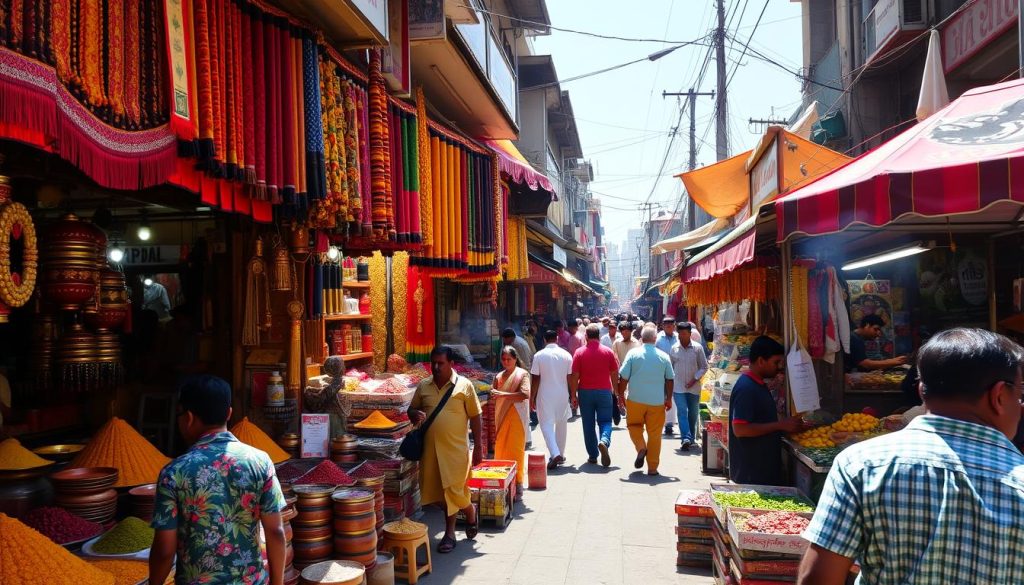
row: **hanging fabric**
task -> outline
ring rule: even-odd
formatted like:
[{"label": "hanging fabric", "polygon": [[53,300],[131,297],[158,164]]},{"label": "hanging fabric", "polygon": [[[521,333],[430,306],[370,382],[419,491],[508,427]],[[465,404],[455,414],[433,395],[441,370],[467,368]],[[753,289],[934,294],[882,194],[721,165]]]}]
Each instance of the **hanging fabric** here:
[{"label": "hanging fabric", "polygon": [[435,344],[435,296],[434,283],[428,272],[419,267],[411,266],[408,268],[407,289],[407,305],[408,325],[406,334],[407,344],[407,360],[411,363],[429,361],[429,354]]}]

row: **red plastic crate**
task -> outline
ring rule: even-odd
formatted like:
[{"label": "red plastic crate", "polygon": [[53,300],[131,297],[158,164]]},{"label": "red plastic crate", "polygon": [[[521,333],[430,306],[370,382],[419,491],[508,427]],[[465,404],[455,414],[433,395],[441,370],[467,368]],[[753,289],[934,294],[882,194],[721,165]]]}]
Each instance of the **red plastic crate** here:
[{"label": "red plastic crate", "polygon": [[485,489],[508,489],[516,477],[517,465],[515,461],[505,460],[485,460],[473,468],[475,470],[480,470],[497,467],[508,467],[509,469],[507,476],[501,479],[479,478],[473,478],[472,473],[467,485],[472,488]]}]

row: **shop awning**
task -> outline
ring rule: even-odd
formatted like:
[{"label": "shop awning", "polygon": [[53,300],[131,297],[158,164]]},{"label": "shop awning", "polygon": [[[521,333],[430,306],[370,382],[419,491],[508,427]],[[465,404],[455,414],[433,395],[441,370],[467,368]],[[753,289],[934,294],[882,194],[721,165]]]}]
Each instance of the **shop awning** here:
[{"label": "shop awning", "polygon": [[752,151],[747,151],[722,161],[688,172],[677,175],[684,183],[687,193],[702,209],[714,218],[729,218],[749,204],[749,183],[745,169],[746,161]]},{"label": "shop awning", "polygon": [[942,110],[872,151],[810,184],[783,197],[776,202],[778,221],[778,240],[782,241],[794,234],[819,235],[838,232],[856,224],[878,227],[886,225],[903,216],[935,217],[978,212],[1000,202],[1024,203],[1024,129],[1024,80],[1014,81],[970,90]]},{"label": "shop awning", "polygon": [[716,219],[692,231],[674,237],[659,241],[652,247],[652,251],[656,254],[660,254],[682,250],[692,245],[700,242],[708,238],[718,232],[726,228],[729,224],[728,220],[723,218],[716,218]]},{"label": "shop awning", "polygon": [[757,232],[755,228],[757,216],[749,219],[733,229],[731,233],[709,248],[689,261],[684,272],[684,282],[700,281],[709,279],[728,272],[753,259],[755,253]]},{"label": "shop awning", "polygon": [[590,286],[581,280],[576,277],[567,269],[562,269],[561,274],[565,280],[571,284],[576,285],[590,292],[590,293],[597,294],[595,290]]},{"label": "shop awning", "polygon": [[551,193],[553,200],[557,200],[554,190],[550,181],[545,175],[535,170],[527,160],[510,140],[485,140],[486,145],[498,154],[500,171],[511,178],[513,182],[528,186],[532,190],[543,189]]}]

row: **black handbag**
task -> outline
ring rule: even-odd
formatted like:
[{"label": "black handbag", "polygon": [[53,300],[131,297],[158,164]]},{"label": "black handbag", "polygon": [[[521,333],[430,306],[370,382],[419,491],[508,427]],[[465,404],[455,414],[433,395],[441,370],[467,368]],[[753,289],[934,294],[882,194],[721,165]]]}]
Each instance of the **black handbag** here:
[{"label": "black handbag", "polygon": [[404,458],[411,461],[418,461],[422,458],[425,445],[425,439],[426,433],[433,421],[443,408],[451,396],[455,388],[455,380],[453,379],[450,387],[431,414],[419,428],[414,429],[404,437],[400,445],[399,450],[400,455]]}]

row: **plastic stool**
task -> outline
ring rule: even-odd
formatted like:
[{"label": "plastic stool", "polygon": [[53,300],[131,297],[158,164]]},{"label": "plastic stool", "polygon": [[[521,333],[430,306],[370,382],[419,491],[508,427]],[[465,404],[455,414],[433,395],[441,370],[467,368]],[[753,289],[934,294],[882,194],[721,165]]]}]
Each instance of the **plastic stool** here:
[{"label": "plastic stool", "polygon": [[[395,577],[404,579],[411,585],[415,585],[420,576],[432,571],[430,543],[427,531],[415,539],[399,540],[385,534],[383,546],[383,551],[394,554],[394,571]],[[418,567],[417,552],[420,547],[424,547],[426,551],[426,563]]]}]

